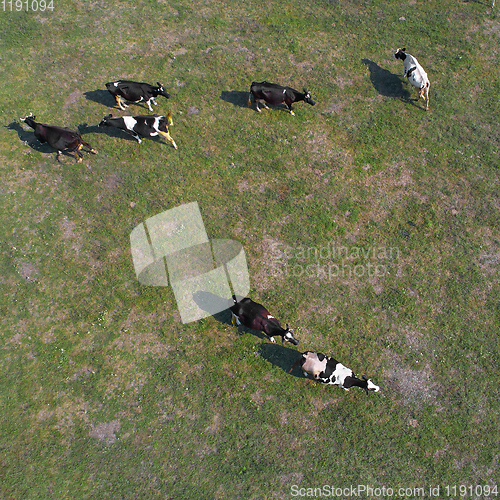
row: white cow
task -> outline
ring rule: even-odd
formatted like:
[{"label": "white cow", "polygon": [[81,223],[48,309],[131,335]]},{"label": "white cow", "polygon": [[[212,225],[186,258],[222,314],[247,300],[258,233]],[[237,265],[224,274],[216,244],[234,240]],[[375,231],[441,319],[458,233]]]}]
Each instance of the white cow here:
[{"label": "white cow", "polygon": [[419,97],[423,98],[426,104],[426,110],[429,110],[429,91],[430,83],[427,74],[419,63],[415,57],[405,52],[406,48],[398,48],[396,52],[392,55],[396,59],[400,59],[403,61],[404,69],[404,77],[407,77],[411,85],[419,90]]}]

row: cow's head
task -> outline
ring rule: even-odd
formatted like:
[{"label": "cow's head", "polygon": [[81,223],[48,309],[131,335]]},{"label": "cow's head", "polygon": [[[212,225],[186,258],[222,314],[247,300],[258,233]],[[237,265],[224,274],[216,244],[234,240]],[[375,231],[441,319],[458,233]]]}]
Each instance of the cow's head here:
[{"label": "cow's head", "polygon": [[35,117],[32,112],[29,112],[31,113],[23,118],[18,119],[23,122],[27,121],[25,120],[32,118],[30,119],[34,120],[36,119],[36,115]]},{"label": "cow's head", "polygon": [[404,61],[406,57],[407,56],[405,52],[407,50],[404,48],[398,48],[396,52],[393,54],[393,58],[398,59],[400,59]]},{"label": "cow's head", "polygon": [[167,93],[163,86],[160,82],[157,82],[158,87],[157,91],[159,96],[160,95],[161,95],[167,98],[169,98],[171,97],[170,94]]},{"label": "cow's head", "polygon": [[105,116],[101,121],[98,126],[100,127],[104,126],[108,126],[110,125],[108,121],[111,117],[112,119],[112,114],[108,114],[110,115]]},{"label": "cow's head", "polygon": [[283,334],[282,338],[282,342],[286,340],[286,341],[291,343],[294,345],[298,345],[299,341],[296,339],[295,338],[291,329],[290,329],[288,323],[286,326],[286,329]]},{"label": "cow's head", "polygon": [[164,132],[169,132],[168,127],[172,125],[173,125],[173,119],[171,113],[169,112],[166,116],[162,116],[160,117],[159,126],[159,130],[160,130]]},{"label": "cow's head", "polygon": [[362,375],[362,379],[367,382],[367,385],[365,389],[366,393],[368,393],[368,391],[372,391],[377,392],[380,390],[379,386],[375,385],[371,380],[366,377],[366,375]]},{"label": "cow's head", "polygon": [[33,115],[33,113],[30,113],[29,115],[23,118],[20,118],[20,121],[25,123],[32,128],[35,129],[36,125],[35,118],[36,120],[36,116]]},{"label": "cow's head", "polygon": [[304,101],[309,104],[314,106],[315,104],[315,102],[312,98],[310,93],[304,88],[303,91],[305,95],[304,97]]}]

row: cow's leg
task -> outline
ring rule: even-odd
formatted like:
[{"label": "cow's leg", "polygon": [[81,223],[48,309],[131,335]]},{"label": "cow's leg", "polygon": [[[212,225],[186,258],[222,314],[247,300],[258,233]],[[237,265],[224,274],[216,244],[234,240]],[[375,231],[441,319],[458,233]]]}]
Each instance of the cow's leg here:
[{"label": "cow's leg", "polygon": [[83,145],[84,144],[80,143],[75,151],[73,152],[77,162],[81,162],[83,158],[83,154],[81,152]]},{"label": "cow's leg", "polygon": [[232,322],[233,326],[237,326],[241,325],[241,323],[238,317],[233,313],[232,314]]},{"label": "cow's leg", "polygon": [[117,95],[115,96],[116,102],[117,104],[120,109],[125,110],[128,106],[124,103],[121,102],[121,96]]},{"label": "cow's leg", "polygon": [[[153,108],[152,108],[150,103],[152,100],[153,99],[148,99],[150,100],[146,101],[146,105],[147,104],[150,111],[153,112]],[[154,103],[154,100],[153,101]]]},{"label": "cow's leg", "polygon": [[174,140],[170,135],[169,132],[167,132],[159,131],[159,134],[167,140],[171,142],[172,146],[176,149],[177,149],[177,146]]},{"label": "cow's leg", "polygon": [[424,109],[428,110],[428,91],[427,87],[423,87],[419,89],[419,97],[417,100],[420,98],[424,99],[425,105],[426,103],[426,108]]},{"label": "cow's leg", "polygon": [[289,111],[292,116],[295,116],[295,114],[292,108],[292,103],[290,102],[285,101],[286,106],[288,107]]},{"label": "cow's leg", "polygon": [[256,100],[256,108],[258,112],[261,112],[261,109],[259,107],[259,103],[263,104],[265,108],[265,109],[269,109],[269,108],[264,100],[260,99],[258,100]]},{"label": "cow's leg", "polygon": [[140,145],[142,141],[139,135],[134,132],[130,130],[127,130],[127,132],[131,134],[138,142]]}]

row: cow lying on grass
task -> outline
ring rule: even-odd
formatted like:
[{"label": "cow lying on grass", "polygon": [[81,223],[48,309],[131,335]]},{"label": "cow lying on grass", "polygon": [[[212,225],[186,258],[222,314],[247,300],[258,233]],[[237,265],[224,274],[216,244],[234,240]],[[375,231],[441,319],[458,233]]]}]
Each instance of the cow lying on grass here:
[{"label": "cow lying on grass", "polygon": [[409,54],[407,54],[405,48],[398,48],[396,52],[392,55],[395,59],[399,59],[403,61],[404,69],[404,77],[407,77],[411,85],[419,90],[419,97],[424,99],[427,111],[429,108],[429,93],[430,83],[427,74],[419,63],[416,58]]},{"label": "cow lying on grass", "polygon": [[30,127],[34,129],[34,136],[42,143],[47,143],[58,152],[58,157],[64,151],[68,150],[76,158],[77,162],[81,162],[83,156],[80,151],[85,147],[90,153],[96,154],[98,152],[91,148],[90,144],[83,140],[79,133],[68,128],[44,124],[36,122],[35,117],[30,112],[30,115],[19,120],[25,123]]},{"label": "cow lying on grass", "polygon": [[294,364],[288,373],[291,373],[298,363],[300,365],[305,377],[311,376],[315,380],[332,385],[338,385],[343,389],[348,390],[354,386],[360,387],[366,391],[373,391],[378,392],[380,388],[364,375],[361,380],[356,377],[353,371],[343,365],[334,359],[321,353],[306,351],[302,355]]}]

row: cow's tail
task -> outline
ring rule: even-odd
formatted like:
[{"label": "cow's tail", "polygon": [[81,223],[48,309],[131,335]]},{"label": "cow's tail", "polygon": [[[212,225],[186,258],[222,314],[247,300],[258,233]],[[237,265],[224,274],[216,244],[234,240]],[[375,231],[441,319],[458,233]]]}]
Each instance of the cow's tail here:
[{"label": "cow's tail", "polygon": [[167,117],[167,122],[168,126],[172,126],[173,124],[173,119],[171,113],[172,112],[168,112],[167,116],[166,119]]},{"label": "cow's tail", "polygon": [[299,363],[302,359],[302,355],[300,358],[296,360],[296,361],[292,366],[288,373],[291,373]]}]

